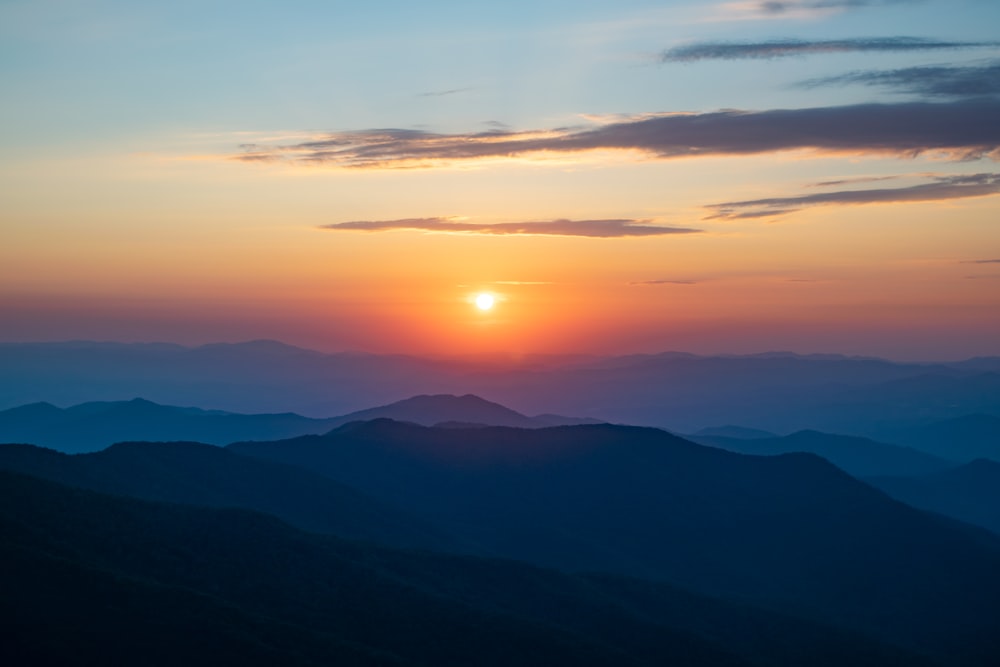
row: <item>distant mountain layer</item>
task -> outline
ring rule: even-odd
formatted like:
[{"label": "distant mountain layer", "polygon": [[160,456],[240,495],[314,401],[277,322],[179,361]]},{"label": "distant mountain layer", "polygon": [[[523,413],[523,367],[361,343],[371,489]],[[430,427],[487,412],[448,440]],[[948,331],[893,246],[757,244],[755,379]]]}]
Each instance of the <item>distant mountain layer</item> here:
[{"label": "distant mountain layer", "polygon": [[908,477],[874,477],[866,480],[889,495],[910,505],[982,526],[1000,534],[1000,463],[986,459],[978,459],[962,466],[931,475]]},{"label": "distant mountain layer", "polygon": [[194,441],[222,445],[239,440],[284,438],[325,432],[335,425],[331,420],[311,419],[293,413],[249,415],[161,405],[141,398],[127,401],[86,403],[63,409],[44,403],[30,404],[0,412],[0,442],[26,443],[72,452],[94,451],[122,441]]},{"label": "distant mountain layer", "polygon": [[664,580],[714,595],[733,596],[873,634],[899,644],[975,663],[978,655],[1000,655],[1000,538],[899,504],[814,455],[748,456],[700,446],[656,429],[603,425],[528,430],[497,427],[461,429],[429,428],[385,420],[349,424],[324,436],[311,436],[271,443],[231,444],[232,451],[306,467],[407,510],[494,554],[576,571],[601,570]]},{"label": "distant mountain layer", "polygon": [[732,425],[728,425],[720,427],[708,427],[700,430],[691,437],[715,437],[728,438],[751,439],[759,439],[776,438],[780,436],[770,432],[757,429],[753,429]]},{"label": "distant mountain layer", "polygon": [[925,665],[923,659],[869,639],[757,609],[702,597],[663,585],[599,575],[569,576],[518,563],[399,551],[299,532],[266,516],[250,512],[157,504],[97,494],[5,472],[0,473],[0,587],[0,616],[6,633],[0,652],[3,664],[284,665],[493,666],[524,665],[747,667]]},{"label": "distant mountain layer", "polygon": [[[953,363],[897,363],[876,359],[830,355],[773,354],[713,357],[674,353],[599,358],[531,357],[520,360],[437,360],[395,355],[325,354],[268,341],[186,348],[178,345],[97,343],[0,344],[0,408],[39,402],[67,405],[94,400],[117,401],[137,395],[165,405],[190,405],[242,413],[294,413],[324,418],[388,404],[405,396],[444,394],[485,396],[523,414],[547,413],[591,417],[607,422],[655,425],[686,434],[724,422],[781,434],[807,429],[885,439],[893,431],[977,413],[1000,415],[1000,358],[983,358]],[[470,421],[448,417],[439,421]]]},{"label": "distant mountain layer", "polygon": [[1000,417],[989,414],[974,414],[923,425],[918,428],[901,429],[888,434],[892,441],[902,443],[944,457],[965,462],[980,458],[988,458],[1000,463]]},{"label": "distant mountain layer", "polygon": [[143,399],[115,402],[92,402],[61,409],[47,403],[37,403],[0,411],[0,443],[27,443],[73,453],[99,450],[117,442],[132,441],[193,441],[221,445],[242,440],[268,440],[323,433],[348,422],[383,417],[427,425],[443,422],[459,422],[466,424],[502,425],[530,428],[567,424],[599,423],[595,420],[546,415],[529,417],[476,396],[419,396],[340,417],[313,419],[292,413],[251,415],[160,405]]},{"label": "distant mountain layer", "polygon": [[692,440],[699,443],[745,454],[768,455],[802,452],[817,454],[854,476],[897,475],[920,475],[945,470],[955,464],[916,449],[883,443],[864,438],[823,433],[812,431],[801,431],[784,437],[763,437],[745,438],[710,436],[692,436]]},{"label": "distant mountain layer", "polygon": [[497,403],[491,402],[471,394],[460,396],[442,394],[438,395],[420,395],[383,406],[358,411],[330,420],[334,425],[338,426],[355,421],[367,421],[380,418],[385,418],[428,426],[444,423],[474,425],[505,426],[521,428],[536,428],[563,425],[595,424],[601,422],[595,419],[566,417],[549,414],[529,417]]}]

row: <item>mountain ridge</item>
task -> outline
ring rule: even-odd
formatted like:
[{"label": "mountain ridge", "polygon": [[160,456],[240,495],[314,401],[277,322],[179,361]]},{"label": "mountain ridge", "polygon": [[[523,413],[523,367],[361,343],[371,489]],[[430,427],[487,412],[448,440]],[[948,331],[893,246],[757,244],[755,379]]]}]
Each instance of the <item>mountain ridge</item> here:
[{"label": "mountain ridge", "polygon": [[[143,637],[151,640],[154,653],[143,664],[218,664],[219,657],[249,654],[266,647],[251,664],[274,664],[273,656],[285,655],[281,665],[461,665],[562,664],[637,667],[654,664],[684,664],[693,667],[791,667],[796,664],[827,665],[854,664],[871,667],[897,662],[925,665],[918,656],[853,634],[737,604],[714,600],[666,586],[602,576],[565,575],[514,562],[399,551],[302,533],[270,517],[246,511],[178,506],[99,494],[0,471],[0,551],[17,555],[0,573],[5,592],[0,601],[5,627],[22,630],[0,645],[0,654],[59,662],[108,655],[106,628],[126,633],[119,650],[128,656],[141,655]],[[88,610],[69,629],[82,628],[83,645],[66,632],[53,641],[32,641],[53,614],[46,606]],[[144,603],[130,610],[133,598],[148,602],[151,595],[168,605],[166,617]],[[148,624],[158,630],[185,626],[188,632],[150,634]],[[45,585],[52,579],[66,582],[64,586]],[[86,593],[104,589],[94,600]]]},{"label": "mountain ridge", "polygon": [[0,408],[40,401],[61,405],[138,396],[165,405],[192,405],[241,413],[295,413],[315,418],[343,415],[419,394],[477,394],[525,414],[583,415],[603,421],[652,425],[687,434],[717,424],[720,417],[750,428],[786,434],[804,428],[884,439],[888,431],[979,412],[1000,414],[1000,380],[989,373],[998,369],[990,360],[910,363],[824,355],[779,354],[718,356],[671,353],[610,357],[507,360],[430,359],[403,355],[329,354],[274,343],[210,345],[194,348],[172,345],[113,344],[6,344],[0,344]]},{"label": "mountain ridge", "polygon": [[[657,429],[603,424],[528,430],[515,428],[437,429],[383,419],[352,424],[326,434],[272,443],[234,443],[229,449],[305,467],[403,507],[496,555],[572,571],[597,570],[663,580],[708,594],[742,599],[863,631],[877,627],[894,640],[949,653],[964,650],[951,633],[972,632],[979,646],[1000,629],[1000,616],[990,611],[990,590],[1000,596],[1000,539],[991,533],[920,511],[893,500],[814,454],[784,454],[766,458],[704,447]],[[965,608],[961,619],[942,613],[942,600],[950,598]],[[893,564],[908,562],[904,571]]]}]

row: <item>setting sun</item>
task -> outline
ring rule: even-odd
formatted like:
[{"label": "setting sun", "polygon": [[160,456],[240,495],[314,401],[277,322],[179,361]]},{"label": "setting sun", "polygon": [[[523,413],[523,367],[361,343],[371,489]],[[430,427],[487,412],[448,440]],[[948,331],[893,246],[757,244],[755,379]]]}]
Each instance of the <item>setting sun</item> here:
[{"label": "setting sun", "polygon": [[481,293],[476,296],[475,301],[476,306],[481,310],[486,311],[492,309],[495,303],[495,298],[492,294],[486,293]]}]

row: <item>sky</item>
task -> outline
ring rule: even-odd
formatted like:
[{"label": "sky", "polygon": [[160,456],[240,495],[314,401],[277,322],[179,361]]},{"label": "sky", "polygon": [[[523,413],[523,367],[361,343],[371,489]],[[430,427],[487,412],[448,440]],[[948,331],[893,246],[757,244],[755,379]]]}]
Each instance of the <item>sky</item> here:
[{"label": "sky", "polygon": [[[911,360],[945,360],[1000,353],[1000,3],[993,0],[596,1],[415,2],[0,0],[0,341],[107,340],[201,343],[269,338],[325,351],[520,357],[537,353],[617,354],[681,350],[699,353],[835,352]],[[495,297],[492,309],[476,308],[480,292]]]}]

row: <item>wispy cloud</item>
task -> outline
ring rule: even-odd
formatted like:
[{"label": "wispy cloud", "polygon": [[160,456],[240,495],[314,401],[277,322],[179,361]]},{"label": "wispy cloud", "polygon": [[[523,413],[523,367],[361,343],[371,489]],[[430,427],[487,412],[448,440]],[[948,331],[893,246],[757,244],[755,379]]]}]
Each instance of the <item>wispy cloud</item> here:
[{"label": "wispy cloud", "polygon": [[979,260],[967,260],[962,263],[979,264],[1000,264],[1000,259],[981,259]]},{"label": "wispy cloud", "polygon": [[660,53],[659,60],[664,63],[709,60],[772,59],[785,57],[835,53],[874,52],[902,52],[991,47],[997,46],[998,42],[966,42],[944,41],[902,36],[896,37],[866,38],[809,41],[793,39],[774,40],[758,42],[702,42],[675,47]]},{"label": "wispy cloud", "polygon": [[796,149],[812,149],[824,152],[890,154],[912,157],[930,151],[940,151],[958,159],[1000,158],[1000,100],[972,99],[943,103],[918,102],[756,111],[731,110],[688,114],[668,113],[596,126],[517,132],[497,130],[463,134],[442,134],[410,129],[380,129],[325,134],[311,141],[282,146],[252,146],[234,159],[250,161],[283,161],[307,165],[379,168],[429,167],[463,160],[580,154],[597,150],[623,150],[661,158],[673,158],[712,155],[748,155]]},{"label": "wispy cloud", "polygon": [[632,286],[643,286],[666,285],[692,285],[697,284],[697,281],[687,280],[679,280],[661,279],[659,280],[633,281],[628,284]]},{"label": "wispy cloud", "polygon": [[745,0],[747,1],[726,3],[723,7],[731,13],[754,15],[777,18],[808,16],[827,13],[861,9],[878,6],[905,4],[917,4],[923,0]]},{"label": "wispy cloud", "polygon": [[466,92],[472,89],[465,87],[467,88],[459,88],[444,90],[423,92],[416,95],[419,97],[439,97],[452,95]]},{"label": "wispy cloud", "polygon": [[876,177],[858,177],[824,181],[811,184],[809,187],[833,187],[861,183],[879,182],[898,179],[898,176],[880,176]]},{"label": "wispy cloud", "polygon": [[929,97],[964,97],[1000,95],[1000,61],[995,60],[981,65],[949,66],[922,66],[880,71],[859,71],[836,76],[813,79],[799,83],[798,87],[813,88],[820,86],[856,84],[893,89],[899,92]]},{"label": "wispy cloud", "polygon": [[984,173],[964,176],[936,176],[932,182],[899,188],[843,190],[798,196],[725,202],[707,206],[713,213],[708,217],[714,219],[735,219],[773,217],[820,205],[858,205],[880,203],[900,203],[951,200],[1000,194],[1000,173]]},{"label": "wispy cloud", "polygon": [[450,218],[433,217],[378,221],[355,221],[323,225],[322,229],[338,231],[367,231],[412,230],[436,233],[450,233],[496,235],[536,235],[602,238],[637,237],[698,233],[698,229],[652,225],[650,221],[626,219],[580,220],[561,219],[541,221],[488,223],[478,224]]}]

